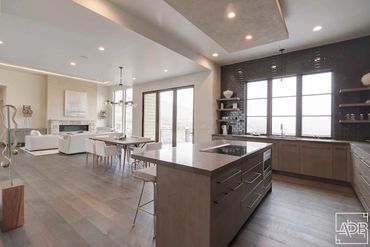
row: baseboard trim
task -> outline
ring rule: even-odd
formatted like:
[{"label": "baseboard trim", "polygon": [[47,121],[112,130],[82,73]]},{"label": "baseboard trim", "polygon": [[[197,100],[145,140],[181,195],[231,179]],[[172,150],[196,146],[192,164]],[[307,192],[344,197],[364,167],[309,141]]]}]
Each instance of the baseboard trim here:
[{"label": "baseboard trim", "polygon": [[316,177],[307,175],[298,174],[282,171],[273,170],[273,174],[277,174],[282,175],[293,177],[310,180],[314,181],[327,183],[337,185],[347,186],[352,188],[352,184],[349,182],[336,180],[332,179]]}]

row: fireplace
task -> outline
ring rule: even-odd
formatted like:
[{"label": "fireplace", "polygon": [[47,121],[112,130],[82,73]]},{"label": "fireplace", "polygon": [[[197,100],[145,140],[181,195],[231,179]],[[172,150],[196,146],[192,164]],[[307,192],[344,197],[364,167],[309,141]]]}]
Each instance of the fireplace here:
[{"label": "fireplace", "polygon": [[83,131],[89,131],[89,125],[59,125],[59,132],[66,132]]},{"label": "fireplace", "polygon": [[87,131],[95,133],[96,129],[96,125],[94,120],[49,120],[49,133],[57,135],[61,132],[61,133],[77,131]]}]

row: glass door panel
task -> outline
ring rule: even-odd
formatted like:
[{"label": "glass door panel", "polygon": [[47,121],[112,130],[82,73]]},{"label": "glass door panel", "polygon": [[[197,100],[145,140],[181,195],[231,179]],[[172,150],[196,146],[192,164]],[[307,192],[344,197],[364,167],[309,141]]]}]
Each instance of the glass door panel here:
[{"label": "glass door panel", "polygon": [[146,93],[148,94],[144,94],[144,111],[143,132],[143,136],[149,138],[153,139],[151,140],[156,140],[156,104],[157,94],[155,93]]},{"label": "glass door panel", "polygon": [[186,143],[193,143],[193,88],[187,88],[185,89],[177,89],[177,120],[176,124],[177,128],[177,144]]},{"label": "glass door panel", "polygon": [[170,91],[159,92],[159,102],[160,100],[159,107],[159,141],[162,142],[163,146],[172,146],[173,130],[173,92],[172,90]]}]

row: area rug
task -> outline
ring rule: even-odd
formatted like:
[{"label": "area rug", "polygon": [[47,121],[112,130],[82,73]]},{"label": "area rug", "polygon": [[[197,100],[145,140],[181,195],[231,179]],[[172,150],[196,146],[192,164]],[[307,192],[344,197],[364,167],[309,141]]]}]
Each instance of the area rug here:
[{"label": "area rug", "polygon": [[30,151],[28,150],[24,147],[21,148],[21,149],[26,152],[35,156],[40,156],[47,155],[58,154],[59,152],[59,150],[57,149],[41,150],[37,151]]}]

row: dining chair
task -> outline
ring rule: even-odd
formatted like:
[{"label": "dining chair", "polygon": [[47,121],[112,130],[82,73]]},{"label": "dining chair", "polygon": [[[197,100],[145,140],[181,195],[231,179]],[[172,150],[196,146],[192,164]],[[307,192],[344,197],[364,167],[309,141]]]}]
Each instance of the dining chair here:
[{"label": "dining chair", "polygon": [[[107,168],[107,164],[110,163],[112,166],[112,158],[117,157],[119,158],[119,164],[121,168],[121,153],[122,151],[120,147],[112,145],[113,146],[107,145],[106,144],[106,143],[102,141],[95,141],[95,152],[97,156],[104,159],[104,164]],[[98,157],[97,159],[97,165],[98,163]],[[124,169],[124,165],[123,163],[123,167]]]},{"label": "dining chair", "polygon": [[[163,145],[162,142],[157,142],[155,143],[148,143],[146,144],[142,147],[134,148],[132,152],[135,153],[139,153],[148,151],[161,150]],[[131,166],[132,171],[133,170],[136,170],[138,165],[142,165],[142,167],[147,167],[148,165],[148,163],[147,162],[139,161],[135,159]]]},{"label": "dining chair", "polygon": [[92,140],[88,138],[86,138],[85,141],[84,146],[84,150],[86,153],[86,168],[88,165],[88,158],[89,154],[92,154],[93,156],[93,166],[94,168],[95,158],[95,144],[94,140]]}]

